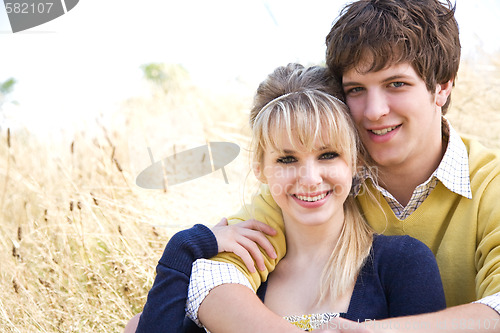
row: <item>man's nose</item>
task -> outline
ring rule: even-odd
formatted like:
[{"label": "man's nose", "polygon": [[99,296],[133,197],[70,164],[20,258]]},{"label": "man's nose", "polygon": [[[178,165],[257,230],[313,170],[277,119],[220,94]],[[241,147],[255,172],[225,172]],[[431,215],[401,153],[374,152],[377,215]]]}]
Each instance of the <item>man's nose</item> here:
[{"label": "man's nose", "polygon": [[386,97],[381,91],[375,90],[367,92],[367,96],[364,113],[364,117],[369,120],[374,122],[377,121],[384,116],[388,114],[390,110],[388,102]]}]

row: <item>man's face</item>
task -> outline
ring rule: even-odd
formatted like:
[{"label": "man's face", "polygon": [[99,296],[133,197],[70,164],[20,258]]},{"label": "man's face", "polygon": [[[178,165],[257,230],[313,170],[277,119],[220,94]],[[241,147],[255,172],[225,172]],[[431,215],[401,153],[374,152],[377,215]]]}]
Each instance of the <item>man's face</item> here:
[{"label": "man's face", "polygon": [[364,73],[362,66],[360,71],[352,69],[343,74],[343,88],[346,95],[346,100],[353,118],[360,133],[361,140],[378,166],[395,171],[405,171],[408,166],[415,163],[419,164],[431,157],[435,159],[437,154],[441,154],[442,149],[441,130],[441,110],[443,93],[439,93],[443,85],[436,86],[436,93],[432,93],[427,90],[425,82],[420,78],[409,63],[400,63],[386,68],[377,72]]}]

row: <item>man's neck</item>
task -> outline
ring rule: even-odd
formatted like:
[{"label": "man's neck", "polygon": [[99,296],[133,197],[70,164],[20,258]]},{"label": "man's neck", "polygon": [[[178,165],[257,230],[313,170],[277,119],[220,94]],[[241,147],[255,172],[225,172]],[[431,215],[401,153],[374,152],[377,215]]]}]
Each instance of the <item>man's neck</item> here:
[{"label": "man's neck", "polygon": [[419,160],[416,160],[412,163],[390,167],[379,166],[379,184],[389,192],[402,206],[406,206],[411,198],[415,188],[429,179],[429,178],[438,167],[445,153],[447,145],[447,140],[443,139],[441,145],[435,149],[435,153],[429,153],[428,158]]}]

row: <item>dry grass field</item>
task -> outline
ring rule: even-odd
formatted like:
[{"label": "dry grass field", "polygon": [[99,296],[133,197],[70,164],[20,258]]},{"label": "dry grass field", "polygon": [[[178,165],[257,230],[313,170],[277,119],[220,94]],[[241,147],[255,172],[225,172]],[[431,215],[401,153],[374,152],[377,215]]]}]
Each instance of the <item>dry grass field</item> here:
[{"label": "dry grass field", "polygon": [[[170,236],[179,229],[198,223],[213,224],[220,217],[236,210],[242,202],[243,194],[251,192],[253,187],[249,180],[243,185],[249,169],[245,148],[248,144],[247,113],[251,103],[252,90],[215,95],[185,82],[164,93],[157,92],[150,97],[126,101],[118,114],[104,125],[97,123],[91,130],[73,134],[55,143],[42,142],[26,131],[0,130],[0,332],[121,332],[129,318],[141,310],[154,279],[154,269]],[[500,148],[500,56],[492,59],[491,64],[478,67],[463,63],[448,117],[459,131],[481,139],[488,146]],[[208,141],[230,141],[240,145],[242,150],[238,158],[226,167],[229,184],[225,183],[221,171],[163,190],[140,189],[135,183],[136,175],[151,163],[147,148],[159,159],[189,148],[204,145]]]},{"label": "dry grass field", "polygon": [[447,116],[450,120],[454,127],[458,132],[475,138],[481,141],[485,146],[496,148],[500,148],[500,55],[488,57],[488,61],[484,63],[462,63],[455,89],[452,94],[452,103]]}]

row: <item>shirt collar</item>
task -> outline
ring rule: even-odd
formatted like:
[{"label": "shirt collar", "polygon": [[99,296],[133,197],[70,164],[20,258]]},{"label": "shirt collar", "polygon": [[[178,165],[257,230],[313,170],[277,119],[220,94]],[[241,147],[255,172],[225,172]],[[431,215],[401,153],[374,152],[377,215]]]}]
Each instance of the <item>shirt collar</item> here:
[{"label": "shirt collar", "polygon": [[437,178],[451,191],[467,198],[471,200],[472,196],[470,183],[469,162],[467,148],[458,134],[449,123],[445,117],[442,126],[447,127],[448,131],[443,131],[444,133],[449,132],[447,149],[437,169],[433,174]]},{"label": "shirt collar", "polygon": [[[426,182],[428,182],[434,177],[441,181],[446,188],[455,193],[470,199],[472,198],[467,148],[458,134],[449,123],[447,119],[443,117],[443,137],[449,141],[444,155],[438,167]],[[372,177],[367,167],[363,167],[353,185],[353,192],[355,196],[359,193],[361,185],[365,180]]]}]

